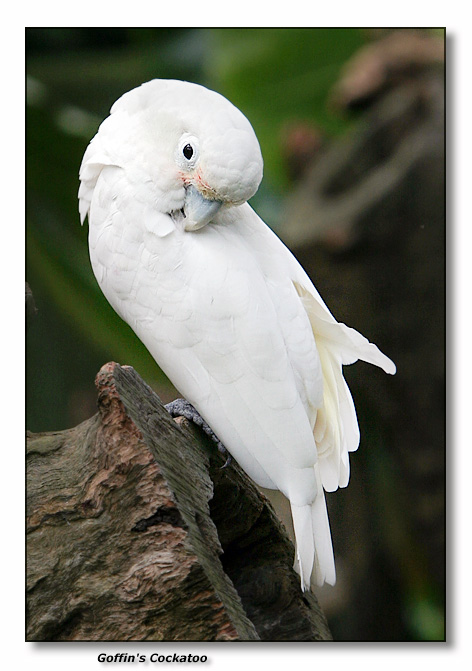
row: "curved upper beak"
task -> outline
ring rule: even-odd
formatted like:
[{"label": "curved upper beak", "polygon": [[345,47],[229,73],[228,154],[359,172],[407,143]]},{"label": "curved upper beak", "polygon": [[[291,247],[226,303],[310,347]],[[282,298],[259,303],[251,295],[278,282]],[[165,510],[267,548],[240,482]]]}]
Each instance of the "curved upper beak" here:
[{"label": "curved upper beak", "polygon": [[184,207],[184,212],[185,216],[184,227],[185,231],[195,231],[207,225],[214,217],[222,205],[222,201],[216,200],[212,200],[205,198],[199,190],[194,185],[189,185],[186,189],[186,193]]}]

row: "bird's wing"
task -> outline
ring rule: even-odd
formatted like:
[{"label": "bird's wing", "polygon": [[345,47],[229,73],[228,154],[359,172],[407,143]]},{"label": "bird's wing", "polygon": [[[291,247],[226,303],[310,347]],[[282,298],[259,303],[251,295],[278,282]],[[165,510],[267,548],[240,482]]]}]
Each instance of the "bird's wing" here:
[{"label": "bird's wing", "polygon": [[[318,408],[313,428],[323,486],[328,492],[347,485],[349,477],[349,452],[357,449],[359,442],[359,430],[353,400],[342,373],[342,366],[353,363],[359,359],[378,366],[391,375],[396,371],[393,362],[363,336],[352,328],[336,321],[311,281],[296,259],[275,234],[262,223],[258,223],[251,217],[251,225],[259,231],[256,248],[263,257],[279,267],[290,279],[309,321],[311,329],[311,339],[307,338],[306,342],[316,347],[321,362],[323,382],[323,399],[319,404],[319,388],[313,396],[308,395],[308,413],[312,405]],[[293,352],[290,348],[289,355],[293,360]]]}]

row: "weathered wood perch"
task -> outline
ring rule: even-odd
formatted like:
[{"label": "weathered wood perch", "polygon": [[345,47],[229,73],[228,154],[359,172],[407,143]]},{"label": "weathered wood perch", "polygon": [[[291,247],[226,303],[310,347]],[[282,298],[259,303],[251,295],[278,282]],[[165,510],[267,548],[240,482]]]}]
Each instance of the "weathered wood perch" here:
[{"label": "weathered wood perch", "polygon": [[103,367],[97,377],[99,413],[80,425],[67,431],[28,435],[27,560],[27,640],[167,640],[171,641],[302,640],[330,640],[330,631],[314,595],[300,592],[299,579],[292,569],[293,548],[269,504],[234,461],[227,468],[213,443],[201,432],[183,419],[173,420],[153,392],[131,368],[112,363]]}]

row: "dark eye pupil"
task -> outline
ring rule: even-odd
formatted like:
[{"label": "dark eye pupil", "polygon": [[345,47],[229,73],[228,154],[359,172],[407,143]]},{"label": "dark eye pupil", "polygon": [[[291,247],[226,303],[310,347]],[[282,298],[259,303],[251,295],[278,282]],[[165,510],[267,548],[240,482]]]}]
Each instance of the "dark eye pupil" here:
[{"label": "dark eye pupil", "polygon": [[183,154],[186,159],[189,160],[192,158],[194,152],[192,146],[189,144],[187,144],[183,149]]}]

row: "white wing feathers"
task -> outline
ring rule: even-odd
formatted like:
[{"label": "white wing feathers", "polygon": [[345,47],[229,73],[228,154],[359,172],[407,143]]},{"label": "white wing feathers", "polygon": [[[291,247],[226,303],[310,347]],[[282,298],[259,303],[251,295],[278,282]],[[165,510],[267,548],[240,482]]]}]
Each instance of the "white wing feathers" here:
[{"label": "white wing feathers", "polygon": [[389,374],[395,374],[395,364],[374,345],[358,332],[344,324],[336,322],[311,284],[312,291],[301,285],[296,280],[295,285],[309,318],[322,365],[324,386],[323,405],[318,414],[314,429],[314,434],[317,447],[322,481],[325,491],[333,491],[340,487],[347,486],[349,478],[349,461],[348,452],[356,450],[359,444],[359,431],[355,409],[351,394],[342,374],[342,365],[351,364],[360,359],[380,367]]},{"label": "white wing feathers", "polygon": [[[301,576],[302,587],[309,587],[311,573],[316,584],[321,585],[325,582],[335,584],[334,558],[324,492],[347,486],[349,478],[349,452],[356,450],[359,444],[359,429],[352,396],[342,374],[342,365],[353,363],[359,359],[378,366],[391,375],[395,372],[395,364],[373,344],[355,330],[335,320],[301,266],[277,237],[264,227],[265,251],[271,254],[273,263],[277,255],[281,273],[284,263],[309,320],[311,328],[311,348],[314,338],[322,369],[322,399],[320,403],[318,385],[314,395],[307,394],[307,414],[315,407],[313,427],[317,456],[314,466],[317,494],[311,505],[298,506],[291,503],[291,508],[297,547],[296,567]],[[304,376],[309,375],[310,366],[304,368]],[[289,354],[293,364],[293,355],[289,349]],[[282,325],[290,322],[283,320]]]}]

